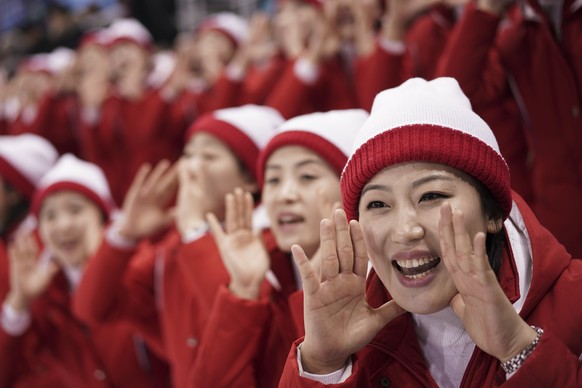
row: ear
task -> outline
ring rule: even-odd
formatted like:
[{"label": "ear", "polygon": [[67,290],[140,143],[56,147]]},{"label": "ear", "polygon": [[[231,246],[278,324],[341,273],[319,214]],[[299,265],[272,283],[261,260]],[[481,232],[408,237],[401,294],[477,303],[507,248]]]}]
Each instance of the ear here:
[{"label": "ear", "polygon": [[500,218],[489,218],[487,222],[487,232],[493,234],[497,233],[502,230],[503,224],[503,220]]}]

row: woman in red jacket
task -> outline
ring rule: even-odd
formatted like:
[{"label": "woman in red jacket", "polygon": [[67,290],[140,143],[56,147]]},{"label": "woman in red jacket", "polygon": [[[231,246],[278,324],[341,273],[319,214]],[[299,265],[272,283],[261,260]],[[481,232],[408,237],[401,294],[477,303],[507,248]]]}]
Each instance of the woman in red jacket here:
[{"label": "woman in red jacket", "polygon": [[[45,249],[41,254],[34,235],[20,235],[9,248],[10,289],[3,303],[0,321],[0,386],[11,386],[34,373],[38,365],[47,365],[60,375],[58,386],[71,387],[153,387],[166,386],[167,373],[154,369],[158,365],[149,355],[141,340],[130,332],[128,327],[117,324],[106,324],[89,328],[82,324],[73,314],[70,307],[71,293],[75,291],[83,273],[84,266],[99,245],[105,224],[109,218],[113,203],[105,177],[98,167],[68,154],[61,158],[39,183],[33,202],[33,211],[38,218],[40,235]],[[34,381],[23,386],[36,386]]]},{"label": "woman in red jacket", "polygon": [[[197,356],[199,342],[217,291],[220,285],[228,280],[228,275],[220,262],[219,253],[204,217],[207,212],[214,212],[220,220],[225,214],[224,196],[238,187],[254,193],[259,193],[254,172],[258,154],[283,121],[278,112],[271,108],[253,105],[246,105],[241,107],[222,109],[204,115],[191,125],[188,131],[183,155],[177,166],[178,179],[176,183],[176,169],[169,167],[169,163],[160,163],[155,168],[143,167],[137,175],[129,191],[120,216],[107,231],[101,247],[89,264],[74,301],[74,311],[88,323],[97,324],[107,322],[122,321],[133,326],[150,344],[165,355],[171,365],[172,383],[173,387],[186,387],[191,366]],[[174,221],[176,225],[159,241],[141,242],[156,235]],[[178,191],[175,209],[169,209],[168,205],[175,193],[177,183]]]},{"label": "woman in red jacket", "polygon": [[292,243],[301,243],[312,255],[320,248],[317,233],[321,219],[328,216],[341,199],[339,177],[357,130],[369,115],[363,110],[340,110],[299,116],[284,123],[262,152],[259,159],[257,173],[262,184],[262,203],[265,207],[270,221],[271,230],[260,235],[253,232],[251,216],[252,198],[239,189],[226,197],[227,212],[224,232],[215,216],[209,216],[211,228],[229,277],[220,287],[192,368],[190,384],[195,387],[212,386],[226,387],[277,387],[290,345],[296,337],[303,335],[302,299],[301,288],[296,270],[289,255]]},{"label": "woman in red jacket", "polygon": [[[522,199],[511,192],[507,165],[487,124],[473,112],[469,102],[453,79],[443,77],[430,82],[415,78],[377,95],[370,118],[361,129],[341,180],[345,211],[336,211],[333,222],[326,219],[321,225],[322,261],[319,278],[299,245],[292,248],[304,282],[306,335],[291,351],[280,386],[319,386],[335,382],[343,386],[416,386],[420,387],[513,386],[580,386],[580,368],[582,307],[571,297],[580,293],[582,268],[538,222]],[[368,256],[374,269],[366,280]]]}]

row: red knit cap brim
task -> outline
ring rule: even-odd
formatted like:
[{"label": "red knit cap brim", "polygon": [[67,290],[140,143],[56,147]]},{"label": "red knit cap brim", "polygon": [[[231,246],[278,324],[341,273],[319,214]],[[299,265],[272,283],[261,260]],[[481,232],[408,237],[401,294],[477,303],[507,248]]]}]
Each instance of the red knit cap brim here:
[{"label": "red knit cap brim", "polygon": [[197,133],[204,132],[209,134],[215,137],[227,145],[232,151],[242,162],[252,176],[256,178],[255,174],[259,150],[257,146],[245,133],[235,126],[227,122],[218,119],[211,114],[208,114],[197,120],[188,130],[186,136],[186,143],[190,140],[193,135]]},{"label": "red knit cap brim", "polygon": [[27,199],[31,199],[34,193],[35,189],[35,182],[31,182],[27,179],[11,164],[4,159],[5,158],[0,157],[0,175],[4,181],[8,183],[16,190],[20,193],[24,195]]},{"label": "red knit cap brim", "polygon": [[51,194],[61,191],[73,191],[82,194],[99,207],[107,217],[108,220],[114,207],[113,204],[100,197],[97,193],[85,186],[76,182],[66,181],[61,181],[51,185],[36,192],[34,196],[31,208],[33,214],[38,218],[44,200]]},{"label": "red knit cap brim", "polygon": [[347,161],[347,156],[336,146],[318,135],[305,131],[295,131],[289,130],[276,135],[271,140],[266,146],[259,156],[257,164],[257,172],[258,182],[261,188],[264,182],[264,172],[268,158],[278,149],[287,146],[302,146],[314,152],[329,164],[339,177]]},{"label": "red knit cap brim", "polygon": [[504,218],[509,215],[512,205],[509,170],[507,165],[501,156],[494,150],[482,141],[466,133],[446,127],[424,124],[402,126],[386,131],[370,139],[359,148],[355,152],[348,162],[341,178],[341,186],[345,211],[349,219],[358,219],[358,208],[362,189],[375,175],[385,168],[401,163],[411,161],[418,161],[439,163],[453,167],[470,175],[482,183],[490,190],[504,212]]}]

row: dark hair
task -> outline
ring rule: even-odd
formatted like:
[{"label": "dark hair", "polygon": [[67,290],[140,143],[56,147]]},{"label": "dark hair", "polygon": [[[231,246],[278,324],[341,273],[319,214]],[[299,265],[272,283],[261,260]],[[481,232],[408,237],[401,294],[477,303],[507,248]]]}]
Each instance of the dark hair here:
[{"label": "dark hair", "polygon": [[[22,220],[26,215],[29,209],[30,205],[30,201],[24,196],[20,193],[18,202],[15,205],[11,205],[8,209],[5,221],[0,226],[0,236],[5,238],[12,226]],[[8,193],[18,193],[18,191],[7,182],[3,180],[4,190]]]},{"label": "dark hair", "polygon": [[[487,233],[486,240],[486,249],[490,264],[495,274],[498,275],[501,264],[503,252],[507,243],[503,225],[499,232],[495,233]],[[486,217],[499,222],[503,222],[504,216],[503,210],[489,189],[481,182],[475,179],[474,181],[481,200],[481,205],[483,213]]]},{"label": "dark hair", "polygon": [[[250,182],[256,182],[256,178],[252,172],[245,164],[242,160],[237,154],[233,152],[233,154],[236,158],[239,169],[239,170],[245,177]],[[254,203],[257,204],[261,199],[261,191],[257,184],[257,189],[256,191],[251,193],[253,198]]]}]

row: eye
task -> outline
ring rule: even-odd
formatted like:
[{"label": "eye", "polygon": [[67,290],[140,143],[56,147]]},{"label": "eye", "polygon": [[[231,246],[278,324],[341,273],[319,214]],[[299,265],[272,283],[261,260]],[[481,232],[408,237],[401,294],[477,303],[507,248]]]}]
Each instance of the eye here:
[{"label": "eye", "polygon": [[376,209],[388,207],[389,206],[385,203],[381,201],[371,201],[367,204],[366,209]]},{"label": "eye", "polygon": [[75,205],[77,206],[73,206],[69,207],[69,211],[70,213],[75,215],[81,213],[83,210],[83,206],[81,206]]},{"label": "eye", "polygon": [[300,177],[301,181],[307,182],[315,180],[318,178],[317,176],[309,174],[302,174]]},{"label": "eye", "polygon": [[265,179],[265,184],[270,185],[275,185],[279,183],[280,179],[276,177],[272,177]]},{"label": "eye", "polygon": [[444,194],[435,192],[430,192],[422,195],[419,201],[419,202],[428,201],[433,201],[435,200],[448,198],[448,196]]},{"label": "eye", "polygon": [[212,161],[216,159],[218,157],[214,154],[206,153],[202,153],[201,156],[203,160],[208,161]]}]

